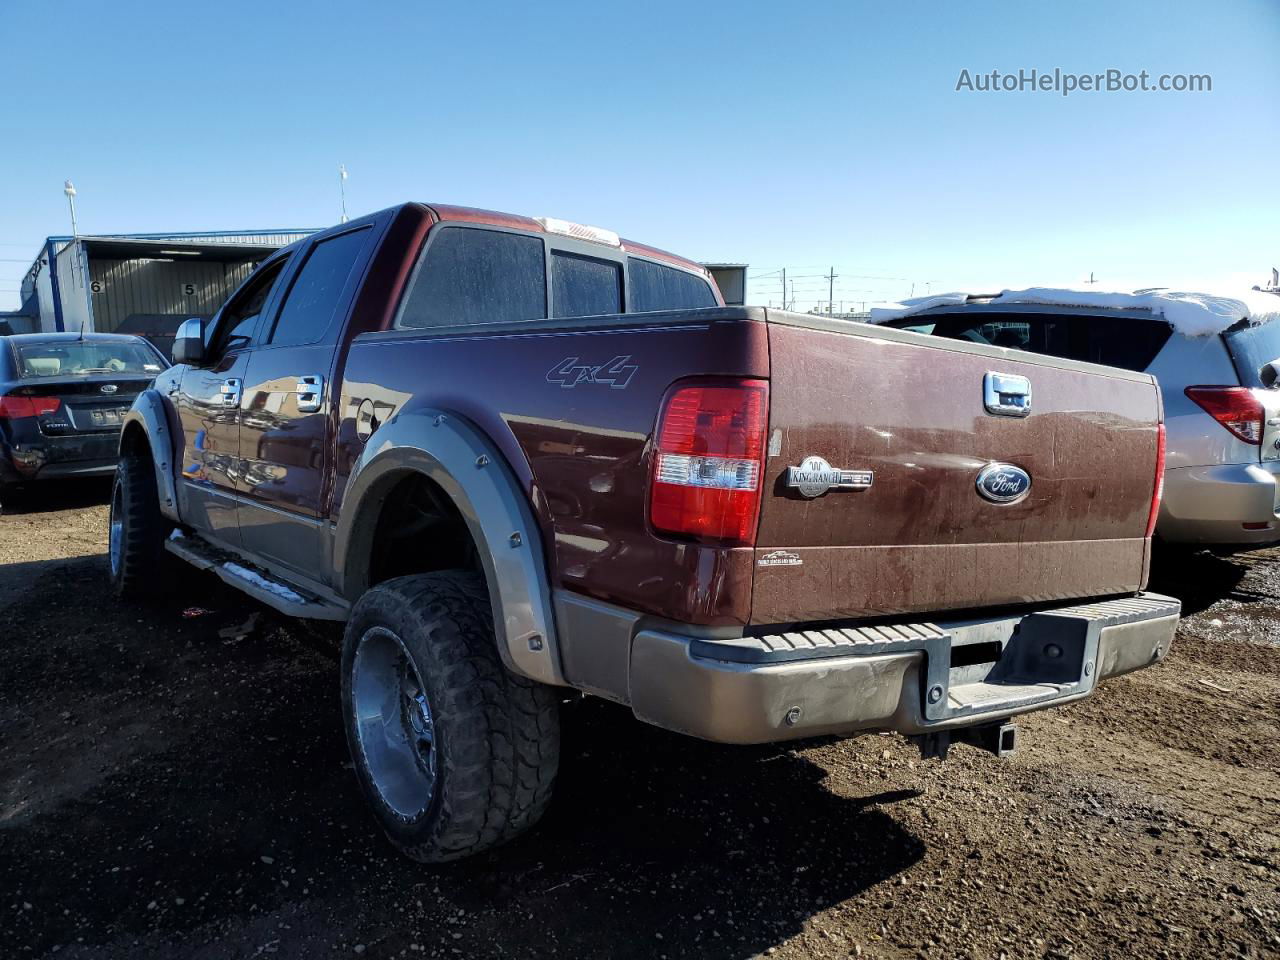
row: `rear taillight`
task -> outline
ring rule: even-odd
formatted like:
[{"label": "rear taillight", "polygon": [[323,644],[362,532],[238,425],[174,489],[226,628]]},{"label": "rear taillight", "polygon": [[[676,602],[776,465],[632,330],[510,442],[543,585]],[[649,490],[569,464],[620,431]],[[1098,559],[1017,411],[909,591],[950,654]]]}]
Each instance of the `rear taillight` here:
[{"label": "rear taillight", "polygon": [[1162,499],[1164,482],[1166,451],[1166,427],[1161,422],[1158,426],[1156,463],[1155,468],[1155,481],[1145,536],[1151,537],[1155,529]]},{"label": "rear taillight", "polygon": [[1248,443],[1258,445],[1262,438],[1264,413],[1262,403],[1255,398],[1251,390],[1243,387],[1211,386],[1190,386],[1185,389],[1185,394],[1235,436]]},{"label": "rear taillight", "polygon": [[35,397],[16,395],[0,396],[0,418],[14,419],[29,418],[56,412],[60,409],[61,403],[59,397]]},{"label": "rear taillight", "polygon": [[712,385],[680,386],[668,395],[659,425],[650,504],[650,522],[655,529],[666,533],[745,544],[754,542],[759,509],[768,412],[768,383],[761,380],[744,380]]}]

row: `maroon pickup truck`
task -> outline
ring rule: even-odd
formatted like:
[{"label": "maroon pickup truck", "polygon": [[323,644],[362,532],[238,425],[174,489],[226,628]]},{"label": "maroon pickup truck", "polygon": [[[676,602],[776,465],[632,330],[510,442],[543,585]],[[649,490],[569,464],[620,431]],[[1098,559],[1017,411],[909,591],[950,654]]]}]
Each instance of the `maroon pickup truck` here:
[{"label": "maroon pickup truck", "polygon": [[560,701],[570,688],[626,704],[642,721],[728,744],[897,730],[937,756],[957,737],[1001,753],[1013,748],[1012,716],[1089,696],[1100,680],[1154,663],[1167,654],[1179,613],[1178,601],[1144,592],[1164,457],[1160,393],[1150,375],[794,313],[727,307],[699,265],[593,228],[454,207],[408,204],[327,230],[269,257],[210,322],[187,321],[174,343],[175,364],[135,401],[124,426],[110,525],[110,571],[122,597],[154,596],[180,556],[288,615],[345,622],[340,691],[356,773],[382,825],[397,847],[426,862],[461,857],[515,836],[546,809],[557,767]]}]

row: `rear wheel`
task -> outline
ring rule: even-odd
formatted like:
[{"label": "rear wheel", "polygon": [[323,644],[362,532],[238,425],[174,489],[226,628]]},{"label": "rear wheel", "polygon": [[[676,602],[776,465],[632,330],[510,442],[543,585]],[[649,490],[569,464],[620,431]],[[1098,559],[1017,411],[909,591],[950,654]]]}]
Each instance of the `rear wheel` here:
[{"label": "rear wheel", "polygon": [[509,673],[498,657],[490,604],[481,577],[467,572],[442,572],[396,578],[373,588],[356,604],[344,636],[341,687],[347,734],[360,785],[388,837],[406,855],[425,862],[440,862],[468,856],[511,839],[535,824],[549,804],[559,757],[558,700],[553,689]]},{"label": "rear wheel", "polygon": [[154,468],[150,460],[136,454],[124,454],[118,462],[112,494],[109,524],[108,555],[111,577],[116,593],[125,600],[162,597],[170,566],[164,562],[164,540],[172,527],[160,513]]}]

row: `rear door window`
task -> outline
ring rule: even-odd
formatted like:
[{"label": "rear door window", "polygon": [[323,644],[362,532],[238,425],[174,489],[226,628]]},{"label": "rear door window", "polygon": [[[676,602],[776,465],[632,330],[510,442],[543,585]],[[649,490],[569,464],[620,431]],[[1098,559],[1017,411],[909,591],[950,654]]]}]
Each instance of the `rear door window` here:
[{"label": "rear door window", "polygon": [[300,345],[320,342],[332,328],[336,309],[370,233],[367,227],[322,240],[316,243],[295,278],[279,311],[270,339],[271,345]]},{"label": "rear door window", "polygon": [[1224,332],[1224,339],[1237,371],[1241,385],[1248,387],[1260,387],[1264,385],[1260,377],[1260,370],[1265,364],[1280,359],[1280,322],[1273,321],[1256,326],[1238,325]]},{"label": "rear door window", "polygon": [[977,311],[924,318],[906,318],[891,322],[887,326],[925,334],[1140,371],[1147,368],[1170,337],[1172,329],[1167,322],[1143,318],[1047,314],[983,313]]},{"label": "rear door window", "polygon": [[546,282],[543,240],[530,235],[464,227],[444,227],[434,232],[418,263],[395,326],[402,328],[418,328],[522,321],[546,318]]},{"label": "rear door window", "polygon": [[558,318],[616,314],[622,311],[622,269],[619,263],[554,250],[551,255],[551,281],[554,316]]},{"label": "rear door window", "polygon": [[629,289],[629,312],[639,312],[716,306],[715,296],[707,281],[698,275],[672,267],[633,257],[628,259]]}]

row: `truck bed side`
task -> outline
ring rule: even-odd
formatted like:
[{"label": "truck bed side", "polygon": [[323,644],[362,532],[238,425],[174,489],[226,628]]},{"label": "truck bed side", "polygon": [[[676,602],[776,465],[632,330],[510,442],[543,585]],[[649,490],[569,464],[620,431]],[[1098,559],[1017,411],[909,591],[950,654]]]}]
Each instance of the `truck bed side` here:
[{"label": "truck bed side", "polygon": [[[352,429],[356,409],[369,399],[386,419],[394,410],[447,409],[474,422],[496,443],[529,495],[551,555],[552,585],[670,619],[712,625],[742,625],[749,619],[753,550],[694,544],[661,538],[648,528],[646,511],[652,436],[664,395],[675,380],[691,376],[767,377],[768,369],[766,327],[740,308],[709,308],[704,310],[365,335],[352,342],[340,398],[339,469],[354,461],[363,447]],[[335,489],[342,491],[347,477],[339,474]]]}]

